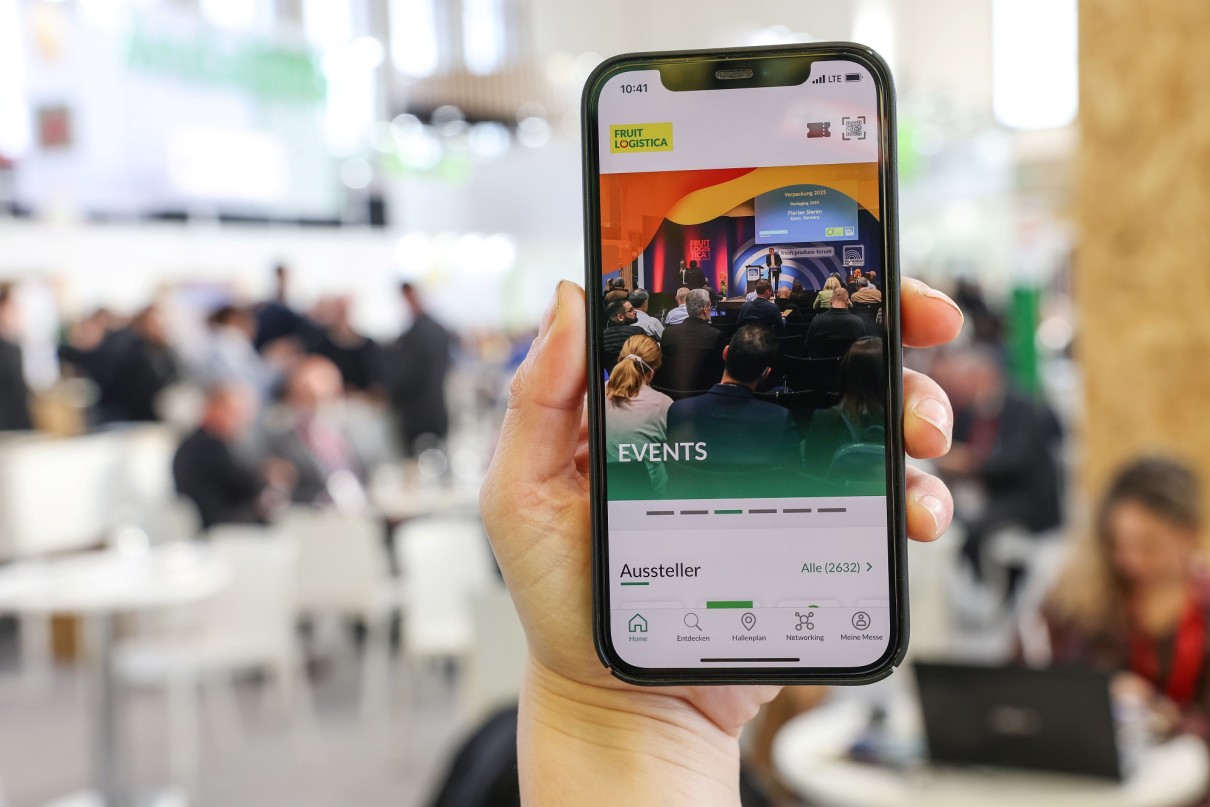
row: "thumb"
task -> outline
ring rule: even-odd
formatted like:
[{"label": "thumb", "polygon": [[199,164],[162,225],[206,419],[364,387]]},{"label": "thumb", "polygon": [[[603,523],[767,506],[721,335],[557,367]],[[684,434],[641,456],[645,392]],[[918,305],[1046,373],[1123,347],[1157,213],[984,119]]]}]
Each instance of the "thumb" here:
[{"label": "thumb", "polygon": [[512,381],[508,408],[492,470],[504,474],[505,479],[543,480],[574,466],[586,390],[586,340],[583,290],[572,282],[560,281],[544,317],[538,336]]}]

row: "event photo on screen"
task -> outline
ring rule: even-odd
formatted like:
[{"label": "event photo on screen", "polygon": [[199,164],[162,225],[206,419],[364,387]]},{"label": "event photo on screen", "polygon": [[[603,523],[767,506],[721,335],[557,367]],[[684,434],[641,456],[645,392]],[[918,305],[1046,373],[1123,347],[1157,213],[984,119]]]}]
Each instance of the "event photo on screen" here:
[{"label": "event photo on screen", "polygon": [[853,495],[885,495],[886,359],[882,258],[883,250],[876,163],[608,174],[602,176],[603,255],[601,365],[604,371],[607,481],[610,500]]}]

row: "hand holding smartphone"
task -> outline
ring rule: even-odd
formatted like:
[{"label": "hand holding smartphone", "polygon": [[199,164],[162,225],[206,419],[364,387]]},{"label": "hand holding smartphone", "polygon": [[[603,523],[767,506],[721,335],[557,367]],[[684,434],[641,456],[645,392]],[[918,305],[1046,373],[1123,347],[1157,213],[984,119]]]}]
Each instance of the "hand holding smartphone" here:
[{"label": "hand holding smartphone", "polygon": [[855,45],[821,44],[783,48],[628,55],[605,62],[587,82],[583,112],[587,247],[588,394],[594,565],[594,636],[599,657],[618,678],[638,684],[767,683],[862,683],[886,676],[904,655],[907,639],[902,387],[894,170],[894,97],[888,68],[871,50]]}]

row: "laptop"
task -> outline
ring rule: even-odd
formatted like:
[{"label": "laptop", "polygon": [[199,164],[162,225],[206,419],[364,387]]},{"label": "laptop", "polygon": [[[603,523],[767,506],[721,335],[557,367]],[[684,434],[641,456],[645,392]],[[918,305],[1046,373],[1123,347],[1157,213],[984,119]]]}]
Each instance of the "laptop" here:
[{"label": "laptop", "polygon": [[930,759],[936,764],[1008,767],[1081,775],[1119,781],[1123,778],[1110,692],[1110,675],[1084,668],[1033,669],[1019,666],[993,667],[917,662],[914,666]]}]

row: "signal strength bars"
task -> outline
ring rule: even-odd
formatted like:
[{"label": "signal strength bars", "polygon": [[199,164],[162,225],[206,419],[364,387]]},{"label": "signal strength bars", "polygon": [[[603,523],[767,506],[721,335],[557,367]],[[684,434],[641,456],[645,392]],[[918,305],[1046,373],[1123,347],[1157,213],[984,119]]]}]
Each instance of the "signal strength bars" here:
[{"label": "signal strength bars", "polygon": [[826,82],[826,75],[821,75],[810,82],[816,84],[821,84]]}]

